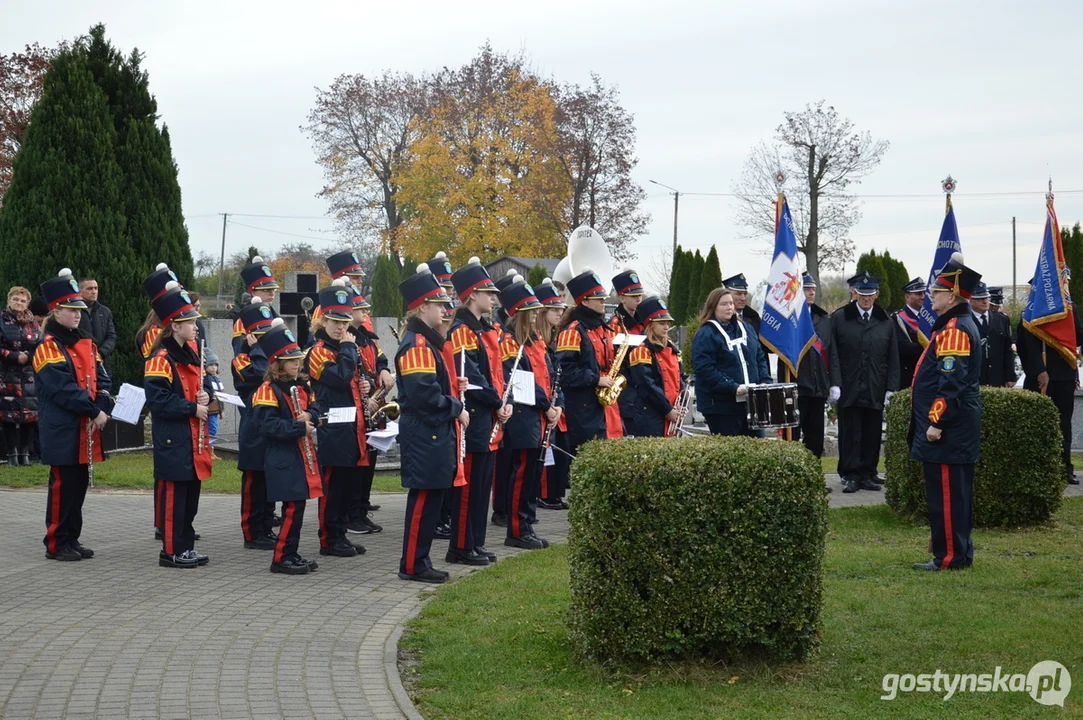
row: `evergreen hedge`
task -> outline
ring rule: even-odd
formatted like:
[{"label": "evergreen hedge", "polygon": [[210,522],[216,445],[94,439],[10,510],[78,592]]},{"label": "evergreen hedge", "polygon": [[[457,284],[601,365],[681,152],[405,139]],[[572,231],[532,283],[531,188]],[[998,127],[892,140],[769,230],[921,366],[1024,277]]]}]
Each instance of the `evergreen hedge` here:
[{"label": "evergreen hedge", "polygon": [[[1065,485],[1065,472],[1061,457],[1059,419],[1055,406],[1049,398],[1033,392],[983,386],[981,394],[983,408],[980,458],[975,469],[974,494],[974,525],[981,527],[1015,527],[1047,523],[1060,506]],[[910,459],[907,437],[911,410],[909,389],[894,395],[887,411],[887,438],[885,448],[885,486],[887,503],[897,513],[904,516],[926,518],[927,510],[922,463]]]},{"label": "evergreen hedge", "polygon": [[572,468],[576,496],[570,512],[570,635],[580,655],[596,662],[624,664],[670,659],[755,657],[779,661],[807,658],[822,634],[823,564],[828,502],[821,465],[802,445],[749,438],[696,437],[679,439],[637,438],[591,442],[582,446]]}]

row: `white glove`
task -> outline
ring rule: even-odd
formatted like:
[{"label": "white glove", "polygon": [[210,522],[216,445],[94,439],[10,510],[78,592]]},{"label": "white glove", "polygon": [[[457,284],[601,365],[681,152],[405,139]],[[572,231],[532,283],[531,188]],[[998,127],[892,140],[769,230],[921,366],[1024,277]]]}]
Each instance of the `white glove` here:
[{"label": "white glove", "polygon": [[890,400],[894,393],[893,391],[887,391],[885,395],[884,404],[885,407],[888,407],[890,404]]},{"label": "white glove", "polygon": [[839,400],[841,396],[841,390],[839,386],[831,386],[828,399],[831,404],[836,404]]},{"label": "white glove", "polygon": [[747,386],[743,385],[739,385],[735,393],[736,397],[744,397],[747,393]]}]

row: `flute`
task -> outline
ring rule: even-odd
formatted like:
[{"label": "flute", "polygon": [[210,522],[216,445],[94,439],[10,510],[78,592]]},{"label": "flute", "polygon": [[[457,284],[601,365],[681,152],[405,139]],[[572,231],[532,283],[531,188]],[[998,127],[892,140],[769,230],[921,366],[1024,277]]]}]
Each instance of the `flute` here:
[{"label": "flute", "polygon": [[[202,454],[204,450],[204,438],[206,426],[206,420],[201,418],[199,421],[198,432],[198,454]],[[205,340],[201,339],[200,344],[200,370],[201,384],[199,390],[202,390],[202,383],[205,372],[204,364],[205,352]]]},{"label": "flute", "polygon": [[[306,465],[309,472],[319,474],[315,465],[311,441],[306,432],[302,440]],[[302,411],[300,404],[298,385],[293,385],[290,390],[295,412],[294,417],[296,418]]]},{"label": "flute", "polygon": [[[502,409],[506,406],[511,394],[513,386],[514,374],[519,367],[525,346],[520,344],[519,349],[512,368],[502,399]],[[501,427],[501,423],[495,421],[489,441],[491,445],[496,439]]]},{"label": "flute", "polygon": [[[88,477],[90,487],[94,487],[94,466],[93,451],[94,441],[93,437],[94,423],[92,418],[87,418],[87,431],[86,429],[87,441]],[[95,400],[91,392],[91,375],[87,374],[87,388],[88,394],[91,394],[91,401]]]}]

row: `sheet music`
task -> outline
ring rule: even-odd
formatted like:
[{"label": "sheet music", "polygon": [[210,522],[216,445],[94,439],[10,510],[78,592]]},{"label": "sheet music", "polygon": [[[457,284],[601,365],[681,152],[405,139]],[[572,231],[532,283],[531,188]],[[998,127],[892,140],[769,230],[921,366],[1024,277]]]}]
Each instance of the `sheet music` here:
[{"label": "sheet music", "polygon": [[111,415],[112,419],[134,425],[138,423],[140,414],[145,402],[145,393],[144,388],[125,383],[121,387],[118,395],[115,400],[115,406]]},{"label": "sheet music", "polygon": [[398,433],[398,424],[393,421],[388,421],[386,429],[382,430],[375,430],[367,432],[367,444],[375,449],[382,451],[387,451],[396,441]]},{"label": "sheet music", "polygon": [[216,391],[215,396],[221,403],[228,404],[243,408],[245,405],[239,395],[228,393],[221,391]]},{"label": "sheet music", "polygon": [[552,447],[548,447],[546,450],[544,462],[544,466],[548,467],[555,465],[555,458],[554,453]]},{"label": "sheet music", "polygon": [[533,372],[524,370],[516,370],[511,379],[513,387],[513,403],[531,406],[535,406],[535,381]]},{"label": "sheet music", "polygon": [[330,424],[348,423],[356,421],[357,411],[356,406],[350,406],[346,407],[335,407],[329,408],[327,418],[327,423]]},{"label": "sheet music", "polygon": [[618,333],[613,339],[613,346],[623,345],[627,340],[628,344],[634,347],[639,345],[646,341],[646,336],[642,335],[630,334],[626,336],[624,333]]}]

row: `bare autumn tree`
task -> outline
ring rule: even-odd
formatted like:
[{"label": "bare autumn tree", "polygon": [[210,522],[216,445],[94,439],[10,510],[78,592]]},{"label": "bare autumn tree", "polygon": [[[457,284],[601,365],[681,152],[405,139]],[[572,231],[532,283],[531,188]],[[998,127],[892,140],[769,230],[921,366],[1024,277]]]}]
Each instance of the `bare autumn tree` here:
[{"label": "bare autumn tree", "polygon": [[590,86],[564,85],[557,92],[557,127],[561,152],[559,160],[572,188],[571,199],[565,209],[564,225],[569,232],[583,223],[589,224],[605,238],[615,259],[624,260],[631,257],[630,247],[634,240],[645,233],[651,217],[640,207],[647,193],[629,176],[639,161],[634,152],[636,136],[633,116],[620,105],[618,89],[614,86],[607,86],[597,74],[592,74]]},{"label": "bare autumn tree", "polygon": [[0,56],[0,203],[11,181],[14,158],[19,150],[28,125],[32,108],[41,96],[45,75],[56,49],[44,49],[38,44],[25,46],[25,51]]},{"label": "bare autumn tree", "polygon": [[858,183],[878,165],[890,144],[885,140],[875,140],[870,133],[856,131],[851,120],[840,117],[834,107],[825,105],[822,100],[798,112],[786,112],[771,142],[762,142],[752,149],[739,180],[731,188],[739,201],[734,220],[751,230],[750,237],[767,235],[773,240],[775,225],[776,174],[781,170],[786,178],[782,188],[786,194],[798,233],[798,249],[805,254],[807,271],[818,280],[821,268],[839,270],[854,256],[854,244],[848,235],[861,216],[856,197],[849,191],[850,185]]},{"label": "bare autumn tree", "polygon": [[346,74],[339,76],[327,90],[317,89],[317,101],[302,129],[312,140],[318,163],[323,167],[326,183],[318,195],[326,199],[337,222],[339,235],[359,247],[382,245],[396,257],[399,251],[397,231],[404,221],[396,194],[399,189],[395,178],[408,148],[418,137],[417,120],[424,115],[430,88],[428,78],[387,71],[376,77]]}]

